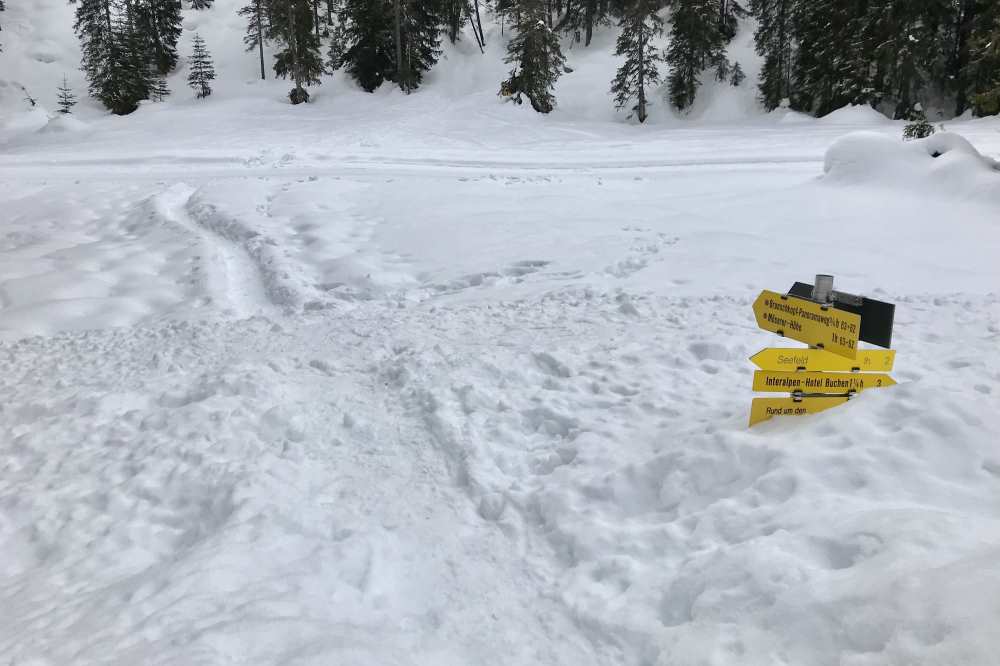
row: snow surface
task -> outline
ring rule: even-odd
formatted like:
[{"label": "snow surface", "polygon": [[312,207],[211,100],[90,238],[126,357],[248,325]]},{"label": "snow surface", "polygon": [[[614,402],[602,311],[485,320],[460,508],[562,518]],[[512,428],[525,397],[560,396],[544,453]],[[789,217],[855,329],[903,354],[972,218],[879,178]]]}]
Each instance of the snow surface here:
[{"label": "snow surface", "polygon": [[[496,99],[501,37],[492,31],[489,61],[466,39],[410,98],[387,88],[366,96],[338,76],[316,90],[316,103],[295,109],[283,102],[286,82],[256,83],[227,0],[187,17],[185,40],[201,29],[224,75],[215,96],[200,103],[182,93],[183,70],[171,80],[179,94],[125,118],[109,117],[84,100],[71,131],[47,132],[54,93],[31,112],[4,97],[0,150],[0,662],[16,664],[475,664],[772,665],[990,664],[1000,648],[1000,288],[999,121],[955,121],[944,135],[904,145],[900,125],[847,110],[822,120],[745,108],[721,85],[685,120],[660,107],[653,126],[637,127],[606,106],[613,59],[575,47],[556,113],[546,118]],[[761,289],[781,290],[818,272],[835,273],[838,288],[896,302],[896,388],[869,392],[826,414],[747,427],[753,352],[784,343],[755,327],[750,305]],[[61,1],[39,0],[42,16],[69,15]],[[25,34],[4,24],[5,47]],[[54,40],[50,53],[70,52],[70,42]]]}]

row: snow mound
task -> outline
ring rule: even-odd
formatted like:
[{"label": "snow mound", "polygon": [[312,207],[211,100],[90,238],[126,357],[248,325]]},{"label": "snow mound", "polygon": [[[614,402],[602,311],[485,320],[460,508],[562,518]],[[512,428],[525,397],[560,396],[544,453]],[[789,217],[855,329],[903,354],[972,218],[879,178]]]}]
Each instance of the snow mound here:
[{"label": "snow mound", "polygon": [[69,115],[59,114],[49,119],[45,125],[38,129],[38,133],[49,134],[57,134],[73,132],[79,132],[88,130],[90,126],[86,123]]},{"label": "snow mound", "polygon": [[883,124],[893,122],[884,115],[867,105],[849,105],[833,111],[819,119],[821,122],[838,125],[860,125]]},{"label": "snow mound", "polygon": [[983,200],[1000,205],[1000,167],[996,161],[983,155],[965,138],[955,133],[943,132],[924,139],[906,142],[881,134],[870,132],[855,132],[838,139],[826,152],[824,165],[825,181],[839,184],[858,185],[873,185],[912,190],[915,197],[936,194],[970,200]]}]

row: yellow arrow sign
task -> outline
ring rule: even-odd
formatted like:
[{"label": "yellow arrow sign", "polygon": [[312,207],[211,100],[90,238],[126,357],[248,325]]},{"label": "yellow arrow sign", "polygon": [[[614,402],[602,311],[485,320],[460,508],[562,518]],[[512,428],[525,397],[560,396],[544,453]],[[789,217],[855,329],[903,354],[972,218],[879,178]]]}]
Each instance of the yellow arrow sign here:
[{"label": "yellow arrow sign", "polygon": [[844,373],[810,372],[754,371],[753,390],[761,392],[800,392],[810,394],[844,394],[868,389],[892,386],[897,383],[890,375],[879,373]]},{"label": "yellow arrow sign", "polygon": [[805,397],[800,399],[792,398],[755,398],[752,402],[749,425],[753,426],[761,422],[766,421],[776,416],[801,416],[817,413],[845,403],[849,398],[845,396],[826,396],[822,397]]},{"label": "yellow arrow sign", "polygon": [[856,356],[861,320],[859,315],[825,306],[811,301],[764,290],[753,304],[753,310],[759,327],[851,359]]},{"label": "yellow arrow sign", "polygon": [[760,351],[749,359],[762,370],[793,371],[797,370],[816,371],[874,371],[887,372],[892,370],[896,353],[895,350],[859,350],[854,360],[818,349],[771,348]]}]

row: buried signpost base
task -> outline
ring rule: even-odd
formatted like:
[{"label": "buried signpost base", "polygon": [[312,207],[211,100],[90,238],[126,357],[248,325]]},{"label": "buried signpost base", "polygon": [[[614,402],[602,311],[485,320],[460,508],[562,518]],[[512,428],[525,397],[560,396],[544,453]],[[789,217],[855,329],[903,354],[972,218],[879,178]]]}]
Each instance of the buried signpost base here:
[{"label": "buried signpost base", "polygon": [[764,290],[752,305],[759,328],[808,344],[808,349],[780,348],[763,349],[750,360],[761,369],[754,373],[753,390],[761,392],[787,392],[793,396],[785,398],[755,398],[751,405],[750,426],[777,416],[798,416],[816,413],[847,402],[858,391],[895,385],[895,380],[886,373],[894,366],[895,350],[858,350],[858,344],[862,341],[881,346],[890,347],[895,305],[835,291],[833,275],[817,275],[813,285],[797,282],[787,295]]}]

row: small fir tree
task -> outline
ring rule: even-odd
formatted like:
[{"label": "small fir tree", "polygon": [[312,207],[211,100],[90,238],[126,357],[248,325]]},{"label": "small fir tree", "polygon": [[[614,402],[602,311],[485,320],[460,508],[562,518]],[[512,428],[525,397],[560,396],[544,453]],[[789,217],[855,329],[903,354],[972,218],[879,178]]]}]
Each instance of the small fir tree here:
[{"label": "small fir tree", "polygon": [[615,104],[618,109],[624,108],[634,100],[635,104],[631,109],[630,118],[634,115],[642,124],[646,119],[648,106],[647,89],[659,85],[661,79],[657,64],[664,62],[663,53],[653,45],[654,38],[663,34],[663,21],[658,14],[659,2],[655,0],[632,0],[619,22],[621,32],[617,41],[615,55],[623,56],[625,60],[612,83],[611,91],[615,96]]},{"label": "small fir tree", "polygon": [[66,115],[71,113],[72,108],[77,104],[76,98],[68,84],[66,76],[64,75],[62,84],[58,89],[57,100],[58,98],[59,113]]},{"label": "small fir tree", "polygon": [[190,62],[188,81],[189,86],[195,90],[197,98],[202,99],[212,94],[210,82],[214,80],[216,75],[210,55],[203,39],[196,32],[193,42],[193,49]]},{"label": "small fir tree", "polygon": [[155,76],[152,83],[149,94],[149,99],[155,102],[161,102],[169,96],[171,92],[167,84],[165,77],[159,76]]},{"label": "small fir tree", "polygon": [[909,123],[904,127],[903,138],[905,140],[921,139],[933,135],[936,131],[934,125],[929,122],[921,105],[918,103],[913,108],[910,114]]},{"label": "small fir tree", "polygon": [[403,91],[408,93],[417,88],[422,81],[424,73],[430,70],[437,61],[440,54],[440,42],[441,26],[444,20],[434,3],[427,0],[398,0],[400,10],[398,32],[400,45],[396,53],[399,61],[390,76]]},{"label": "small fir tree", "polygon": [[505,62],[513,66],[508,79],[502,82],[499,94],[517,103],[522,103],[522,97],[527,97],[533,108],[540,113],[552,112],[556,102],[552,92],[555,82],[564,71],[565,61],[557,36],[546,24],[546,11],[542,0],[519,0],[516,26],[518,33],[508,44]]}]

